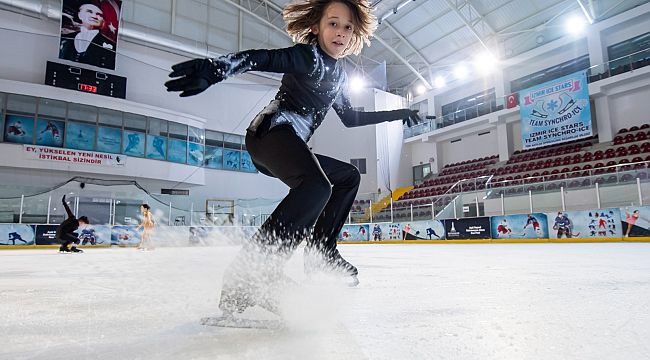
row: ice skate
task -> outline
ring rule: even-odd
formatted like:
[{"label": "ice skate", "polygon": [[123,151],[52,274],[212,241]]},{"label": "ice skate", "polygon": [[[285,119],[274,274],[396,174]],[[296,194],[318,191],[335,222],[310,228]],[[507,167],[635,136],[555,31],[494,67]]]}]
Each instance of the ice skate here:
[{"label": "ice skate", "polygon": [[241,252],[226,271],[224,278],[219,305],[222,315],[218,317],[202,318],[201,323],[205,325],[216,326],[254,328],[262,327],[267,328],[272,327],[276,328],[281,327],[281,320],[274,321],[248,319],[237,316],[249,308],[257,306],[281,318],[282,314],[279,304],[280,297],[287,291],[298,286],[296,282],[285,275],[282,270],[283,261],[276,259],[262,263],[256,258],[259,254],[248,249]]},{"label": "ice skate", "polygon": [[304,271],[308,278],[312,277],[316,272],[331,272],[343,276],[345,284],[351,287],[356,287],[359,283],[357,268],[342,257],[337,249],[327,254],[323,254],[315,250],[306,250],[304,260]]},{"label": "ice skate", "polygon": [[67,248],[62,247],[59,249],[59,253],[63,254],[67,253],[71,253],[71,250]]},{"label": "ice skate", "polygon": [[69,250],[68,250],[69,252],[76,253],[83,253],[84,251],[75,247],[73,247]]}]

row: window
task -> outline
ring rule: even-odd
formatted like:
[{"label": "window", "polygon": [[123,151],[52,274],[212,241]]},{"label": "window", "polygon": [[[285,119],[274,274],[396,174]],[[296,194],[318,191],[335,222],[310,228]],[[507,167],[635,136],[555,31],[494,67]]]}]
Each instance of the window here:
[{"label": "window", "polygon": [[216,169],[223,169],[223,143],[224,135],[223,133],[207,130],[205,132],[205,143],[204,164],[206,167]]},{"label": "window", "polygon": [[[0,129],[3,129],[4,131],[4,112],[5,114],[4,107],[6,94],[2,93],[0,93]],[[0,136],[0,142],[3,141],[4,136]]]},{"label": "window", "polygon": [[354,166],[359,170],[360,174],[366,174],[366,159],[364,158],[360,158],[362,159],[352,159],[351,158],[350,163]]},{"label": "window", "polygon": [[121,149],[123,117],[122,112],[109,109],[99,108],[99,122],[97,138],[97,146],[96,150],[102,152],[115,153],[119,153]]},{"label": "window", "polygon": [[517,92],[545,82],[550,81],[575,72],[589,68],[590,64],[588,55],[584,55],[577,58],[557,65],[520,78],[515,80],[511,81],[511,92]]},{"label": "window", "polygon": [[202,144],[204,144],[205,138],[205,133],[204,129],[202,129],[190,126],[188,129],[189,130],[188,139],[191,142]]},{"label": "window", "polygon": [[471,119],[489,113],[491,108],[496,109],[496,97],[494,88],[489,89],[442,106],[442,115],[445,116],[452,113],[456,121],[462,121]]},{"label": "window", "polygon": [[425,164],[416,166],[413,167],[413,180],[414,184],[419,184],[423,182],[425,178],[431,174],[431,169],[430,163]]},{"label": "window", "polygon": [[607,47],[608,57],[610,61],[609,68],[613,70],[620,66],[628,66],[636,61],[645,60],[649,55],[648,49],[650,48],[650,32],[638,36],[616,44]]},{"label": "window", "polygon": [[97,108],[90,106],[81,104],[69,103],[68,106],[68,116],[67,116],[69,120],[74,120],[93,124],[97,124],[98,113]]},{"label": "window", "polygon": [[128,113],[123,113],[124,130],[122,136],[122,153],[130,156],[141,157],[145,157],[145,132],[147,124],[147,119],[145,116]]},{"label": "window", "polygon": [[34,144],[35,121],[36,103],[36,98],[22,95],[9,94],[7,101],[7,105],[4,134],[4,141],[9,142],[25,144]]},{"label": "window", "polygon": [[38,118],[44,117],[52,119],[65,120],[66,116],[66,103],[62,101],[53,100],[49,99],[39,99],[38,112]]}]

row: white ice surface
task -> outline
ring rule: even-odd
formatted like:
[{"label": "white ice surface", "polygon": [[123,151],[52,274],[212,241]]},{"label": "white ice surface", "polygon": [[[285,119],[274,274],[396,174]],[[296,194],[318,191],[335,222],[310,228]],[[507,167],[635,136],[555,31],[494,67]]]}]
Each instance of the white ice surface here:
[{"label": "white ice surface", "polygon": [[[280,331],[207,327],[199,325],[200,317],[218,314],[217,303],[223,269],[236,252],[236,247],[161,248],[145,253],[129,249],[89,249],[83,254],[57,254],[55,250],[20,250],[0,251],[0,359],[379,359],[650,359],[650,243],[614,243],[604,244],[370,245],[340,245],[342,254],[360,268],[360,287],[347,289],[330,280],[307,283],[286,307],[291,328]],[[298,252],[288,265],[287,272],[301,281],[302,253]],[[254,309],[244,314],[251,317],[269,318],[264,312]]]}]

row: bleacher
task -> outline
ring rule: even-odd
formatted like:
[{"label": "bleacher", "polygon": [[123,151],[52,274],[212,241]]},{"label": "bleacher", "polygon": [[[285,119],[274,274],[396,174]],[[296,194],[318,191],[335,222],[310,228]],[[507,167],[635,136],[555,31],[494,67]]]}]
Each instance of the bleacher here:
[{"label": "bleacher", "polygon": [[[469,192],[477,190],[494,189],[507,195],[516,195],[531,190],[536,192],[557,190],[562,186],[569,188],[589,187],[594,183],[607,184],[633,181],[637,177],[644,181],[648,174],[642,171],[635,175],[626,173],[619,176],[618,172],[645,168],[650,160],[650,124],[620,129],[612,142],[598,143],[597,135],[585,139],[528,150],[516,150],[507,162],[498,162],[498,155],[489,156],[446,165],[440,173],[417,185],[393,203],[393,218],[398,221],[402,219],[410,219],[412,211],[414,218],[422,218],[431,217],[432,213],[450,202],[459,192]],[[374,221],[387,221],[391,219],[390,209],[385,209],[374,216]],[[358,200],[352,210],[361,211],[368,205]],[[459,181],[472,179],[477,181],[465,181],[460,185],[456,185]]]}]

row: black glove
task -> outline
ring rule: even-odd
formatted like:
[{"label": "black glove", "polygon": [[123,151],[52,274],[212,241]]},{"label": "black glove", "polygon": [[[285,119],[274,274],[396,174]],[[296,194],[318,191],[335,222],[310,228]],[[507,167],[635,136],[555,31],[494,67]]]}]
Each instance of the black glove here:
[{"label": "black glove", "polygon": [[204,91],[210,86],[221,81],[225,80],[228,67],[227,63],[218,59],[194,59],[173,65],[169,77],[177,79],[170,80],[165,83],[168,92],[177,91],[182,91],[180,95],[182,97],[192,96],[200,93]]},{"label": "black glove", "polygon": [[423,120],[421,118],[418,114],[419,110],[413,110],[407,109],[406,111],[408,112],[408,116],[403,119],[403,124],[407,125],[409,128],[420,123],[422,123]]}]

